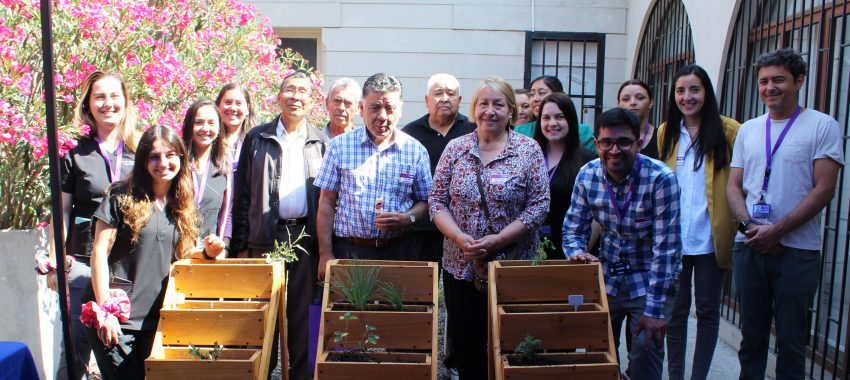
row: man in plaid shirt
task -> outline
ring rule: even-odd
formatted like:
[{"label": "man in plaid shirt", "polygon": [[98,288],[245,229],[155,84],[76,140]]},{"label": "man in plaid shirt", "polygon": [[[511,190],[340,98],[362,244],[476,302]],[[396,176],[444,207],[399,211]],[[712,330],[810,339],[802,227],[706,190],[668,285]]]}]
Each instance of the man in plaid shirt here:
[{"label": "man in plaid shirt", "polygon": [[[680,261],[679,191],[675,174],[661,162],[649,158],[638,153],[642,143],[639,137],[640,120],[626,109],[615,108],[601,114],[595,126],[596,144],[601,158],[584,165],[577,175],[570,208],[564,220],[563,233],[564,239],[563,248],[566,256],[573,260],[599,261],[603,268],[615,341],[618,346],[622,322],[627,315],[631,316],[632,343],[627,372],[636,379],[661,379],[664,354],[664,326],[672,310]],[[594,220],[602,226],[602,241],[598,258],[587,253],[591,224]]]},{"label": "man in plaid shirt", "polygon": [[432,180],[429,157],[426,148],[415,139],[396,128],[402,109],[402,85],[396,78],[384,73],[378,73],[368,78],[364,84],[360,109],[365,128],[360,128],[339,136],[332,141],[315,183],[321,190],[318,215],[319,262],[318,277],[323,280],[327,260],[338,258],[414,260],[416,250],[410,230],[417,219],[427,218],[427,202]]}]

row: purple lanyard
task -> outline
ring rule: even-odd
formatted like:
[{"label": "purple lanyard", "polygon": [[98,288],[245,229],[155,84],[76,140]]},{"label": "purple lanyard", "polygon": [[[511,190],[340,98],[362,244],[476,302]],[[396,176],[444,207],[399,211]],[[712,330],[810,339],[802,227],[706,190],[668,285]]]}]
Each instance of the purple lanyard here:
[{"label": "purple lanyard", "polygon": [[[198,206],[200,207],[203,197],[205,190],[207,179],[207,175],[210,164],[210,159],[208,158],[205,166],[198,171],[192,171],[193,179],[193,184],[195,195],[195,199]],[[201,178],[199,182],[198,178],[199,174]]]},{"label": "purple lanyard", "polygon": [[241,137],[235,141],[235,151],[231,156],[231,162],[233,171],[235,172],[237,168],[238,164],[239,157],[241,153],[243,138]]},{"label": "purple lanyard", "polygon": [[632,172],[631,170],[632,182],[630,188],[626,195],[626,198],[621,208],[617,200],[617,196],[613,189],[606,178],[603,178],[603,183],[610,200],[618,217],[618,226],[623,220],[626,213],[630,207],[632,200],[632,196],[639,182],[639,173],[642,161],[639,155],[637,155]]},{"label": "purple lanyard", "polygon": [[769,114],[767,115],[766,126],[766,165],[762,189],[762,195],[766,195],[767,191],[771,172],[772,158],[776,153],[792,125],[801,112],[801,108],[798,105],[790,119],[783,129],[772,150],[771,149],[771,123]]},{"label": "purple lanyard", "polygon": [[117,159],[114,168],[113,167],[110,159],[106,152],[103,141],[98,137],[96,135],[95,139],[98,144],[98,148],[100,153],[106,164],[110,183],[114,183],[120,179],[120,173],[122,161],[124,142],[120,141],[116,150]]},{"label": "purple lanyard", "polygon": [[554,175],[557,170],[559,163],[554,167],[550,169],[548,165],[548,158],[545,154],[544,156],[544,161],[546,165],[548,171],[550,171],[549,178],[549,180],[550,184],[552,180],[554,176]]}]

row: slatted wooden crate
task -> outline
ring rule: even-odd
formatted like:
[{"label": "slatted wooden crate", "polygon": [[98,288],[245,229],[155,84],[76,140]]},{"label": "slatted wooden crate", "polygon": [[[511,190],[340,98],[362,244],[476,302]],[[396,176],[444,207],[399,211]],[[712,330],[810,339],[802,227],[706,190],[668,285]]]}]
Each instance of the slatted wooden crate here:
[{"label": "slatted wooden crate", "polygon": [[[327,265],[315,376],[317,380],[358,379],[436,379],[438,350],[437,339],[438,317],[438,267],[436,263],[368,260],[331,260]],[[357,265],[380,267],[379,280],[391,283],[403,291],[403,299],[406,311],[371,310],[361,311],[336,310],[344,301],[343,297],[332,291],[330,284],[344,272]],[[329,356],[334,356],[347,348],[334,341],[335,332],[346,330],[345,321],[339,318],[349,311],[359,319],[349,322],[347,330],[351,337],[363,337],[365,323],[375,327],[375,331],[380,337],[376,346],[386,352],[365,352],[372,362],[329,361]]]},{"label": "slatted wooden crate", "polygon": [[[228,259],[211,261],[186,259],[173,263],[153,350],[145,364],[147,379],[187,379],[191,380],[236,379],[267,379],[269,360],[278,360],[271,355],[276,315],[280,329],[281,357],[286,358],[285,275],[282,263],[267,263],[262,259]],[[208,351],[216,342],[225,347],[218,360],[201,360],[188,354],[188,344],[200,347],[202,352]],[[287,378],[287,371],[283,370],[283,379]]]},{"label": "slatted wooden crate", "polygon": [[[599,263],[581,264],[563,260],[550,260],[541,265],[533,266],[530,261],[496,261],[489,264],[488,310],[489,316],[490,377],[500,380],[568,378],[573,379],[619,379],[619,369],[615,350],[603,275]],[[540,340],[546,352],[540,356],[565,363],[542,366],[511,366],[507,358],[527,333]],[[576,310],[568,301],[570,295],[581,295],[585,300]]]}]

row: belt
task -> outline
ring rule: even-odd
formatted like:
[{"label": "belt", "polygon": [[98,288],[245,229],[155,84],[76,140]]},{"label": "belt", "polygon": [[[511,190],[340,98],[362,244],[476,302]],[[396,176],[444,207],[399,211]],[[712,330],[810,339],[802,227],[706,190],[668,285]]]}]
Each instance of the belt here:
[{"label": "belt", "polygon": [[343,239],[353,244],[362,246],[378,248],[382,248],[387,246],[397,241],[401,240],[404,235],[391,238],[365,239],[354,237],[340,237]]},{"label": "belt", "polygon": [[307,223],[307,217],[302,217],[304,218],[283,219],[279,219],[278,224],[278,225],[291,226],[299,225],[303,225]]}]

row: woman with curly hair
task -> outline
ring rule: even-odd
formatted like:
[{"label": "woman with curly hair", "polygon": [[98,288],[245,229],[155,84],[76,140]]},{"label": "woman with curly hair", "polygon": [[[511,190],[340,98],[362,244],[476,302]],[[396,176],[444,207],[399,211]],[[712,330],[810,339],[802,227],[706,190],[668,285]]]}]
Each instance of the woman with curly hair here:
[{"label": "woman with curly hair", "polygon": [[[191,171],[188,166],[188,156],[182,143],[175,131],[167,127],[151,127],[142,134],[136,153],[133,170],[127,180],[119,182],[111,187],[104,201],[93,215],[97,219],[92,255],[92,283],[83,296],[83,301],[95,301],[102,309],[113,302],[114,289],[123,290],[128,296],[131,307],[128,315],[106,314],[85,331],[104,379],[144,379],[144,361],[150,354],[165,293],[171,263],[177,259],[203,255],[194,247],[198,237],[199,218],[195,205]],[[208,245],[203,249],[211,251],[210,257],[218,255],[224,247]]]}]

